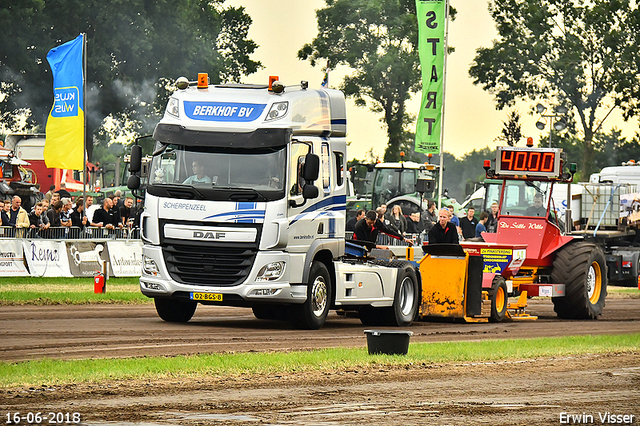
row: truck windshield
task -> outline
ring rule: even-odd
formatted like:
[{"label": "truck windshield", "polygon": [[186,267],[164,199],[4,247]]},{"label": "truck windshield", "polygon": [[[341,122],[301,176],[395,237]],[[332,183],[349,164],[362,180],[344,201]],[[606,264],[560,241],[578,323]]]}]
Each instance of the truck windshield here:
[{"label": "truck windshield", "polygon": [[194,198],[218,200],[240,199],[267,201],[283,198],[285,194],[286,147],[268,148],[236,149],[213,147],[198,147],[172,144],[166,145],[158,143],[155,151],[159,153],[153,157],[150,169],[148,192],[154,195],[178,198]]}]

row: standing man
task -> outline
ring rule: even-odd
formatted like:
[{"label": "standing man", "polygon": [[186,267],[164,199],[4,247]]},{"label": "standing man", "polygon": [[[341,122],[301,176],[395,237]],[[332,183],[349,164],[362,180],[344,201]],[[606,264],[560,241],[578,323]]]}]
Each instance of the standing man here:
[{"label": "standing man", "polygon": [[429,244],[459,244],[457,228],[450,220],[450,211],[446,208],[442,208],[439,212],[438,223],[431,228],[428,235]]},{"label": "standing man", "polygon": [[[378,218],[378,215],[375,211],[371,210],[366,213],[365,218],[357,222],[355,227],[354,238],[356,240],[371,242],[371,243],[376,244],[377,237],[379,232],[382,232],[390,236],[408,243],[413,244],[413,240],[405,238],[401,235],[388,227]],[[376,245],[376,248],[383,249],[389,249],[385,246]]]},{"label": "standing man", "polygon": [[438,221],[436,210],[436,203],[432,200],[427,201],[427,206],[428,206],[427,210],[422,213],[422,220],[424,229],[428,232]]},{"label": "standing man", "polygon": [[72,201],[68,198],[62,198],[61,201],[63,206],[60,215],[61,226],[66,227],[71,227],[72,225],[71,217],[72,209]]},{"label": "standing man", "polygon": [[12,198],[12,203],[8,213],[9,225],[18,228],[30,228],[30,223],[28,215],[25,209],[21,208],[21,198],[17,195]]},{"label": "standing man", "polygon": [[87,194],[86,199],[83,203],[84,207],[84,212],[88,219],[89,223],[93,222],[92,221],[93,215],[95,211],[98,207],[93,204],[94,199],[92,195],[88,195]]},{"label": "standing man", "polygon": [[77,227],[81,229],[89,223],[87,216],[83,214],[84,210],[84,204],[83,206],[84,201],[80,198],[76,202],[76,207],[70,216],[73,227]]},{"label": "standing man", "polygon": [[60,189],[55,193],[58,193],[60,198],[70,198],[71,196],[69,192],[67,191],[66,187],[66,183],[62,182],[60,184]]},{"label": "standing man", "polygon": [[361,209],[357,210],[356,216],[350,219],[346,222],[346,225],[345,230],[348,231],[355,231],[355,227],[356,223],[365,217],[365,211],[364,209]]},{"label": "standing man", "polygon": [[499,206],[497,202],[493,202],[491,206],[491,210],[488,215],[488,219],[486,224],[487,232],[495,233],[497,230],[498,212]]},{"label": "standing man", "polygon": [[[10,226],[9,223],[9,219],[5,210],[5,201],[0,199],[0,226]],[[7,207],[10,207],[10,204],[7,204]]]},{"label": "standing man", "polygon": [[94,214],[91,226],[102,228],[103,227],[107,229],[115,229],[114,223],[113,216],[110,212],[112,208],[113,204],[111,199],[107,197],[104,199],[102,207],[97,209]]},{"label": "standing man", "polygon": [[476,230],[476,226],[478,223],[474,216],[475,212],[475,207],[469,207],[467,211],[467,215],[460,220],[460,226],[462,231],[462,235],[465,240],[471,238],[475,237]]},{"label": "standing man", "polygon": [[476,226],[475,234],[476,238],[482,238],[482,232],[486,232],[486,229],[485,224],[487,223],[488,219],[489,216],[487,212],[483,211],[480,215],[478,223]]},{"label": "standing man", "polygon": [[118,213],[119,220],[122,225],[126,227],[126,226],[130,225],[130,220],[132,220],[131,213],[131,208],[133,204],[133,197],[126,197],[122,206],[118,209],[119,215]]},{"label": "standing man", "polygon": [[419,212],[412,212],[407,223],[407,233],[412,234],[420,234],[424,229]]}]

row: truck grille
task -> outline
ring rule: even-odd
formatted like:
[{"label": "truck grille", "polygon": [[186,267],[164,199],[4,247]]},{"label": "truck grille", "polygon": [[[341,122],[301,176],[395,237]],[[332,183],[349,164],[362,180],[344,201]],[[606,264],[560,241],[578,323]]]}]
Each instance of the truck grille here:
[{"label": "truck grille", "polygon": [[163,246],[163,254],[169,273],[174,280],[186,284],[204,286],[234,286],[243,282],[249,274],[256,255],[256,250],[249,248],[220,246],[216,247],[167,244]]}]

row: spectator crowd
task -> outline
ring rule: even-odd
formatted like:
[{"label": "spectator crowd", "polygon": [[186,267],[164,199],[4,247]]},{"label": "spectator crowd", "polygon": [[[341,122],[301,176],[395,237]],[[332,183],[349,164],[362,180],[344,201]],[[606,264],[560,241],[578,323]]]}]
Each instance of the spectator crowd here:
[{"label": "spectator crowd", "polygon": [[2,232],[3,236],[13,236],[25,238],[80,238],[94,229],[131,231],[136,225],[135,220],[137,216],[133,198],[129,196],[123,198],[120,190],[116,191],[114,195],[105,198],[100,205],[94,205],[94,197],[88,194],[85,198],[79,196],[72,201],[71,196],[62,183],[60,190],[56,191],[54,184],[41,200],[31,207],[29,212],[22,207],[22,199],[17,194],[10,199],[0,200],[0,214],[1,226],[14,232]]},{"label": "spectator crowd", "polygon": [[496,232],[498,209],[498,203],[493,203],[489,211],[482,211],[477,218],[474,206],[469,207],[463,217],[458,217],[454,212],[454,205],[448,205],[437,212],[435,202],[430,199],[427,203],[427,209],[422,212],[412,212],[408,215],[404,215],[400,205],[394,205],[389,213],[386,204],[381,205],[374,211],[378,221],[369,220],[368,225],[366,217],[370,214],[363,209],[359,209],[354,217],[350,218],[345,225],[347,234],[354,232],[354,238],[358,239],[358,231],[367,226],[372,229],[376,228],[381,232],[399,240],[410,238],[425,242],[431,239],[437,239],[441,242],[443,238],[448,242],[456,243],[460,241],[483,241],[482,232]]}]

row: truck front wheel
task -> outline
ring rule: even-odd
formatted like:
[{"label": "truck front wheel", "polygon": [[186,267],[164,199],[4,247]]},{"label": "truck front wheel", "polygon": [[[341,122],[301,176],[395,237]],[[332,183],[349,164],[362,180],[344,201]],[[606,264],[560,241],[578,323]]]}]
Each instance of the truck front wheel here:
[{"label": "truck front wheel", "polygon": [[308,329],[319,329],[324,325],[330,308],[332,291],[330,275],[325,265],[320,262],[314,261],[311,266],[307,288],[307,299],[302,305],[291,305],[292,316],[291,319],[294,326],[299,328]]},{"label": "truck front wheel", "polygon": [[564,247],[558,253],[554,261],[551,276],[552,283],[565,283],[565,297],[553,297],[554,309],[559,317],[569,319],[595,319],[601,314],[604,307],[607,293],[607,278],[605,257],[600,247],[594,244],[585,242],[578,242]]},{"label": "truck front wheel", "polygon": [[183,301],[171,299],[158,298],[154,298],[155,307],[159,317],[165,321],[170,322],[186,323],[192,318],[197,307],[197,303],[195,302]]}]

